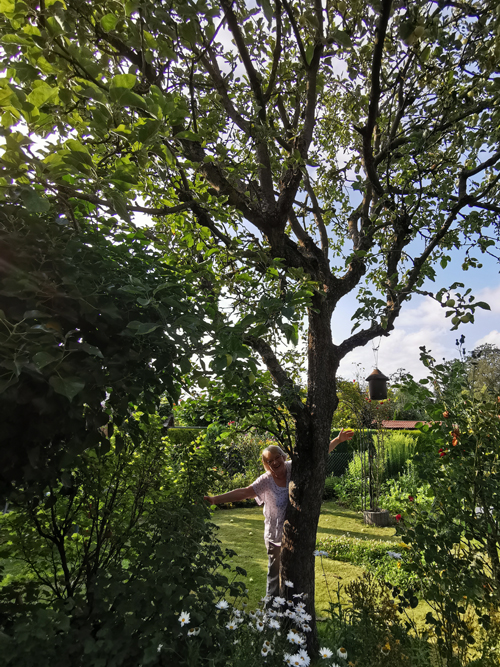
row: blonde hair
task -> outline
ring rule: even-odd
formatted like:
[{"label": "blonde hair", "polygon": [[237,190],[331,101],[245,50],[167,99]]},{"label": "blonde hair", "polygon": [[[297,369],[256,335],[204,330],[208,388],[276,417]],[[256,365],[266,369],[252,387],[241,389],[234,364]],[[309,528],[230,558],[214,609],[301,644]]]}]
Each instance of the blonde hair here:
[{"label": "blonde hair", "polygon": [[273,454],[277,454],[283,456],[286,460],[288,456],[286,452],[285,452],[277,445],[268,445],[262,452],[262,462],[266,470],[269,470],[269,466],[264,459],[265,454],[268,453]]}]

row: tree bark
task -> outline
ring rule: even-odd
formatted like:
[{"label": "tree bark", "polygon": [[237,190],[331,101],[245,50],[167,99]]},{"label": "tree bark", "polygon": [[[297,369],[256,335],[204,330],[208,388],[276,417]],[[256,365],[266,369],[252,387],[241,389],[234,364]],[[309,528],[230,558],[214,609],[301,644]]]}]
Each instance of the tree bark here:
[{"label": "tree bark", "polygon": [[[296,415],[296,441],[292,459],[292,471],[289,492],[289,502],[284,525],[281,557],[282,595],[291,597],[291,593],[304,593],[307,612],[312,616],[311,626],[312,630],[307,636],[308,648],[315,650],[317,646],[317,632],[314,609],[315,591],[315,551],[317,529],[322,502],[331,426],[334,412],[338,403],[335,378],[338,364],[333,348],[330,323],[331,314],[327,299],[317,305],[320,312],[309,311],[308,386],[307,408],[302,415]],[[291,581],[295,587],[291,590],[283,585],[285,580]]]}]

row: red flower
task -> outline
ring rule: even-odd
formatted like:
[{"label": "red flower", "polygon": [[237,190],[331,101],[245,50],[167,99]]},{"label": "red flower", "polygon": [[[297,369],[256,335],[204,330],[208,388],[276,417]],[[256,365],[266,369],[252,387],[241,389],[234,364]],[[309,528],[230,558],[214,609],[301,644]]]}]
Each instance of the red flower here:
[{"label": "red flower", "polygon": [[414,501],[414,497],[411,495],[409,495],[408,498],[409,501],[412,502]]},{"label": "red flower", "polygon": [[402,515],[401,514],[397,514],[395,517],[396,521],[399,522],[401,521],[402,517]]},{"label": "red flower", "polygon": [[441,456],[439,457],[442,457],[446,455],[446,452],[445,451],[441,451],[439,455]]},{"label": "red flower", "polygon": [[232,425],[236,423],[235,421],[230,421],[229,420],[228,425]]}]

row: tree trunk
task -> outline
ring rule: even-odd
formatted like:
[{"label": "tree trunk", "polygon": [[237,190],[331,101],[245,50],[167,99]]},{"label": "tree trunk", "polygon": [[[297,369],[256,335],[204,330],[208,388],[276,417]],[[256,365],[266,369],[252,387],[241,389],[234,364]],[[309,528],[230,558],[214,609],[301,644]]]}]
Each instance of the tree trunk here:
[{"label": "tree trunk", "polygon": [[[314,611],[315,589],[315,558],[313,553],[315,549],[317,528],[322,502],[332,418],[338,402],[335,377],[338,366],[331,338],[330,313],[323,302],[322,312],[309,314],[308,383],[308,397],[305,412],[296,416],[296,444],[292,459],[292,471],[289,493],[290,500],[285,519],[281,556],[282,582],[289,579],[294,585],[293,592],[306,594],[306,609],[312,617],[311,626],[312,632],[308,634],[308,648],[317,649],[317,635]],[[282,585],[281,595],[290,594]]]}]

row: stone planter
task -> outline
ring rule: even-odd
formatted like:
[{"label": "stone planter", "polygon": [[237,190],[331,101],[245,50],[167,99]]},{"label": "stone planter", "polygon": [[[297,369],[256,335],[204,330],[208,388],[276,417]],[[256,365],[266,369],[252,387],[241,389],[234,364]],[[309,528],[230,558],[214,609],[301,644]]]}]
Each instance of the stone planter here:
[{"label": "stone planter", "polygon": [[363,511],[365,524],[374,525],[384,527],[389,526],[391,517],[388,510],[378,510],[374,511],[368,510]]}]

